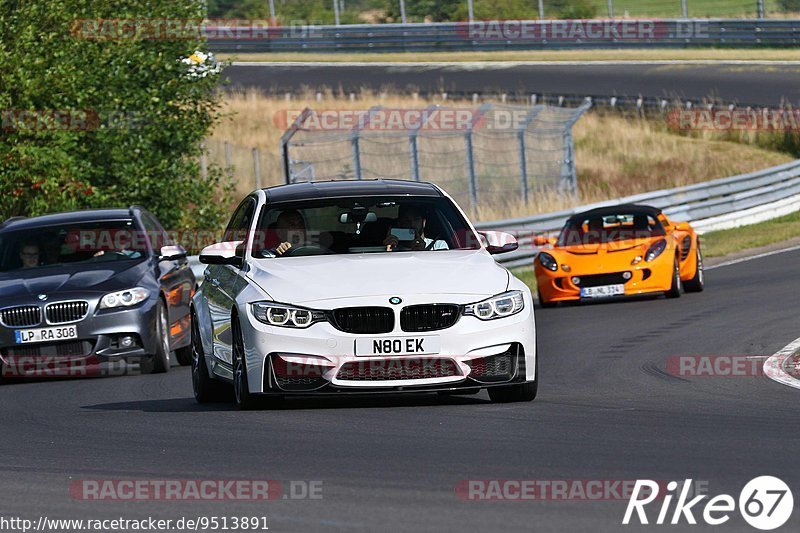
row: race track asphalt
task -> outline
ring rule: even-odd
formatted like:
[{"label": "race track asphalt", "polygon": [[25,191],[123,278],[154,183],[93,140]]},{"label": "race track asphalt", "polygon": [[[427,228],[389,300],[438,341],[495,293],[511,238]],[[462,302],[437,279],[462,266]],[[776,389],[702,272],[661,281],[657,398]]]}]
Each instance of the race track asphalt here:
[{"label": "race track asphalt", "polygon": [[389,89],[422,91],[427,93],[448,92],[491,94],[503,92],[527,95],[532,93],[553,95],[644,96],[700,100],[712,96],[728,101],[765,106],[777,106],[786,101],[796,107],[800,102],[800,66],[791,65],[693,64],[689,62],[678,64],[536,64],[488,63],[393,65],[345,65],[325,64],[285,66],[266,63],[258,65],[235,65],[227,67],[223,73],[230,79],[229,89],[258,88],[279,93],[328,88],[336,91],[357,92],[364,88],[375,90]]},{"label": "race track asphalt", "polygon": [[[290,401],[284,410],[238,412],[229,404],[199,406],[192,400],[189,368],[173,367],[169,374],[14,383],[0,386],[0,515],[33,518],[179,518],[183,516],[265,516],[272,531],[618,531],[626,505],[625,501],[463,501],[454,490],[459,481],[473,479],[604,480],[681,480],[688,478],[707,482],[710,494],[737,494],[748,480],[759,475],[778,475],[800,495],[800,469],[796,456],[800,433],[797,422],[798,392],[762,377],[676,377],[664,371],[669,357],[687,355],[770,355],[800,335],[796,273],[800,252],[795,251],[708,271],[706,292],[674,300],[650,299],[537,310],[541,385],[538,399],[533,403],[491,404],[485,394],[441,400],[434,394],[350,399],[305,399]],[[222,501],[155,502],[83,501],[71,498],[68,487],[78,479],[254,479],[323,481],[322,499],[258,502]],[[755,531],[736,513],[719,531]],[[669,531],[706,531],[706,527],[682,525]],[[797,512],[784,529],[797,531],[800,521]],[[632,531],[658,529],[651,526],[625,528]]]}]

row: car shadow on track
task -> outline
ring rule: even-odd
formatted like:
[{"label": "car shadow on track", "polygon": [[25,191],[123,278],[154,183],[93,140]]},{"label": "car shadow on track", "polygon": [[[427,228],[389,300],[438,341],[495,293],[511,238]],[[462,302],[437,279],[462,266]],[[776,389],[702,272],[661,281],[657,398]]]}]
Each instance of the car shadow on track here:
[{"label": "car shadow on track", "polygon": [[[337,409],[439,406],[476,405],[492,403],[483,395],[455,396],[441,396],[430,393],[408,393],[404,394],[383,394],[371,396],[326,397],[300,397],[287,399],[277,406],[264,408],[263,411],[277,411]],[[107,403],[81,406],[82,409],[109,411],[132,411],[169,413],[184,412],[227,411],[239,411],[232,402],[197,404],[192,397],[154,400],[143,400]]]}]

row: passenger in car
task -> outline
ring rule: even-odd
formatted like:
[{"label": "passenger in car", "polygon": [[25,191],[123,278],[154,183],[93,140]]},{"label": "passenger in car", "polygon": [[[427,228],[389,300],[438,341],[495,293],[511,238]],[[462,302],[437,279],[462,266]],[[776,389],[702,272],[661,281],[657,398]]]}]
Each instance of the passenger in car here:
[{"label": "passenger in car", "polygon": [[401,241],[397,236],[391,233],[391,227],[383,243],[387,251],[408,250],[433,250],[450,249],[446,242],[437,238],[430,238],[425,235],[425,231],[427,227],[427,217],[423,209],[413,205],[404,204],[400,206],[397,221],[394,227],[413,229],[416,235],[413,241]]}]

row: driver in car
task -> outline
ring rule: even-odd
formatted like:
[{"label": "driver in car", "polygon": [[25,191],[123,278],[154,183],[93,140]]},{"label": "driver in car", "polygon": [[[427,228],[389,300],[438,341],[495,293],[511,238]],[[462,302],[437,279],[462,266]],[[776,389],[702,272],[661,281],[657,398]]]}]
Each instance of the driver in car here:
[{"label": "driver in car", "polygon": [[293,245],[298,245],[306,242],[306,229],[304,219],[300,212],[293,210],[287,210],[280,213],[276,221],[276,231],[279,238],[280,244],[271,251],[278,256],[283,255],[291,249]]},{"label": "driver in car", "polygon": [[40,249],[38,245],[27,241],[20,246],[19,256],[23,268],[34,268],[40,266]]},{"label": "driver in car", "polygon": [[[387,251],[410,250],[418,251],[425,250],[436,250],[449,249],[447,243],[442,240],[429,238],[425,235],[425,231],[427,219],[424,210],[415,205],[400,205],[397,221],[396,229],[400,231],[395,232],[390,228],[389,233],[383,243],[386,247]],[[413,233],[413,239],[409,240],[401,239],[398,235],[401,231],[409,228]]]}]

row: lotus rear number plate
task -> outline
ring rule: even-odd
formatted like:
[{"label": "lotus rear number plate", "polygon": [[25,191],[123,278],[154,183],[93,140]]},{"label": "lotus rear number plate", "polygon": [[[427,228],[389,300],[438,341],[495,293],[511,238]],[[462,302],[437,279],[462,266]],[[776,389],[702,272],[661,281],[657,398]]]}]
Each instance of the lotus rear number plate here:
[{"label": "lotus rear number plate", "polygon": [[619,295],[624,295],[625,292],[623,284],[612,285],[591,287],[585,287],[580,289],[580,296],[583,298],[596,298],[609,297]]},{"label": "lotus rear number plate", "polygon": [[396,337],[374,338],[360,338],[356,339],[355,348],[356,355],[368,356],[379,355],[404,355],[437,354],[440,350],[440,336],[424,336],[422,337]]},{"label": "lotus rear number plate", "polygon": [[33,343],[62,340],[74,339],[78,338],[77,330],[77,326],[72,325],[70,326],[56,327],[25,330],[19,330],[15,331],[15,340],[17,344]]}]

